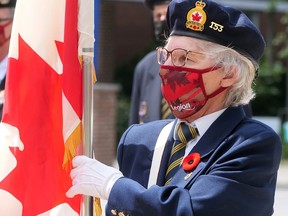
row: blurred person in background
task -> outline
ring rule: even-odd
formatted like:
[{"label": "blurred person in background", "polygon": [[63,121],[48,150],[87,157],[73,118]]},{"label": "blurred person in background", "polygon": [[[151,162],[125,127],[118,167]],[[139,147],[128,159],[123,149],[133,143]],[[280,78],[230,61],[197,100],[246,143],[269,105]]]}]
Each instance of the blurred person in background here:
[{"label": "blurred person in background", "polygon": [[[130,110],[129,121],[129,125],[133,124],[149,122],[155,120],[173,118],[168,105],[162,95],[161,90],[161,81],[159,75],[159,71],[160,67],[157,62],[156,55],[156,51],[154,50],[144,56],[136,66],[134,73],[132,86],[132,90]],[[157,45],[163,45],[165,40],[169,34],[166,21],[166,14],[168,5],[171,0],[145,0],[145,5],[151,10],[153,19],[154,34],[154,38]]]}]

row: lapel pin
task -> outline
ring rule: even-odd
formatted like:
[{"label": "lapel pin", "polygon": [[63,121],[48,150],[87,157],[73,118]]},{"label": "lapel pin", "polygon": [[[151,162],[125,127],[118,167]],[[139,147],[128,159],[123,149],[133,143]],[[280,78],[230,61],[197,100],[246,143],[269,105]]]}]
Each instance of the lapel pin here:
[{"label": "lapel pin", "polygon": [[185,170],[183,171],[189,172],[184,178],[185,181],[189,179],[192,174],[192,170],[194,170],[196,168],[200,161],[201,157],[199,153],[195,152],[190,154],[183,160],[182,167]]},{"label": "lapel pin", "polygon": [[191,172],[187,174],[184,178],[185,182],[188,178],[189,179],[192,174],[192,172]]}]

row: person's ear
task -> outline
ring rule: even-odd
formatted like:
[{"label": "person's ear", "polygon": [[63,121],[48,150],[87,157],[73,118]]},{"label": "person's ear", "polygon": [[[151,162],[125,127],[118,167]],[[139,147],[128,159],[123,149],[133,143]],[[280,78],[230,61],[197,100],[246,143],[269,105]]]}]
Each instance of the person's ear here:
[{"label": "person's ear", "polygon": [[231,66],[229,72],[222,78],[221,83],[221,87],[229,87],[233,85],[236,81],[238,76],[237,76],[238,74],[236,68],[233,66]]}]

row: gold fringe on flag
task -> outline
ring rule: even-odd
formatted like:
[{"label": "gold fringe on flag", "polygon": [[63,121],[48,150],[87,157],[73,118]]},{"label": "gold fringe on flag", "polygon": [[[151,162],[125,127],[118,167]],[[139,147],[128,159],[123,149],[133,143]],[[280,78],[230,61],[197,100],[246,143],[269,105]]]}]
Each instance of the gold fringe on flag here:
[{"label": "gold fringe on flag", "polygon": [[95,84],[97,81],[96,71],[94,66],[92,64],[93,78],[93,83]]},{"label": "gold fringe on flag", "polygon": [[81,121],[78,125],[66,141],[65,143],[65,147],[64,156],[62,167],[64,170],[68,171],[72,169],[72,159],[75,157],[77,149],[80,145],[82,142],[82,126]]},{"label": "gold fringe on flag", "polygon": [[83,56],[82,55],[78,55],[78,59],[80,64],[80,67],[83,68]]}]

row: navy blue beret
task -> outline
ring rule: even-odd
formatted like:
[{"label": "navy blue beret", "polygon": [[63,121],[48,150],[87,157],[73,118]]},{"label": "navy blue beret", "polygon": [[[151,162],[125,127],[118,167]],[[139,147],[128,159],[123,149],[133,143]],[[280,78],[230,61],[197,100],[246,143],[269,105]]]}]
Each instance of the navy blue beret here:
[{"label": "navy blue beret", "polygon": [[16,3],[16,0],[0,0],[0,8],[7,7],[15,7]]},{"label": "navy blue beret", "polygon": [[249,58],[253,59],[257,62],[263,54],[265,46],[265,42],[263,37],[259,30],[245,14],[238,9],[227,6],[221,5],[215,2],[208,0],[173,0],[169,5],[167,13],[167,23],[170,31],[170,35],[187,36],[207,40],[222,45],[227,46],[235,50]]},{"label": "navy blue beret", "polygon": [[149,9],[153,10],[155,4],[161,4],[168,3],[172,0],[145,0],[145,4]]}]

